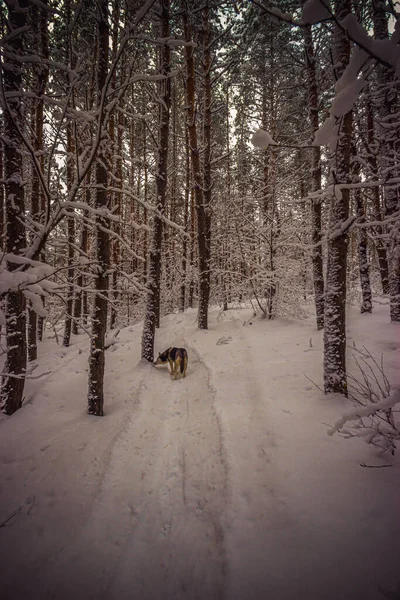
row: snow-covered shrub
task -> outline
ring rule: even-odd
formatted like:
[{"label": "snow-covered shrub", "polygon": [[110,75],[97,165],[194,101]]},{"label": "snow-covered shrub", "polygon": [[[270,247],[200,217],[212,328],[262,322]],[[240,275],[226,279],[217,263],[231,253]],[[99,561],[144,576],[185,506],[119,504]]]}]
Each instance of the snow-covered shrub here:
[{"label": "snow-covered shrub", "polygon": [[395,454],[396,443],[400,438],[400,424],[393,409],[400,401],[400,389],[392,389],[383,368],[383,356],[379,364],[364,346],[360,359],[354,358],[359,371],[358,376],[348,375],[348,396],[355,405],[353,409],[344,413],[341,417],[328,432],[329,436],[337,432],[346,438],[360,437],[367,443],[375,446],[385,453]]}]

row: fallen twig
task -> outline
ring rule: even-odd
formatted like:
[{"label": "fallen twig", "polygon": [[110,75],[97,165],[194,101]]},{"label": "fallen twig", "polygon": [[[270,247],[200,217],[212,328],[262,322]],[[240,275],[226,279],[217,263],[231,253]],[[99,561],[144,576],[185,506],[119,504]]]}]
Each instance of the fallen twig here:
[{"label": "fallen twig", "polygon": [[23,506],[22,504],[18,509],[11,514],[7,519],[0,524],[0,527],[4,527],[8,522],[22,510]]},{"label": "fallen twig", "polygon": [[319,386],[311,379],[304,373],[302,374],[318,389],[322,392],[324,392],[324,389],[323,389]]},{"label": "fallen twig", "polygon": [[379,465],[368,465],[364,463],[360,463],[360,466],[367,468],[382,468],[389,467],[393,466],[391,464]]}]

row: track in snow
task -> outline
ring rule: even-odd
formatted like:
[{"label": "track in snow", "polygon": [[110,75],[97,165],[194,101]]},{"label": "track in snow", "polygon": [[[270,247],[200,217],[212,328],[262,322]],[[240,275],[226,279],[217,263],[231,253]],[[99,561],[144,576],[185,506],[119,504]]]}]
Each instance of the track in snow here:
[{"label": "track in snow", "polygon": [[[222,519],[225,510],[227,478],[218,417],[213,406],[214,401],[206,367],[200,362],[193,350],[189,349],[189,364],[186,379],[172,381],[166,368],[139,367],[148,371],[140,389],[138,407],[113,446],[109,464],[91,515],[77,537],[49,567],[46,596],[69,600],[76,595],[82,598],[161,600],[198,599],[211,600],[223,598],[226,572]],[[66,570],[70,576],[66,582]]]}]

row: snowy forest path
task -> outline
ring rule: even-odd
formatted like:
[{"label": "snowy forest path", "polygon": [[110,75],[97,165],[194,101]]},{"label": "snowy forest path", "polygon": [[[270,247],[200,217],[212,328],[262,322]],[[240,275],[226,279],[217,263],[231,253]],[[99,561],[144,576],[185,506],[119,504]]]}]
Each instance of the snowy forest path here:
[{"label": "snowy forest path", "polygon": [[[114,442],[106,469],[89,518],[64,550],[62,557],[48,564],[48,593],[58,588],[57,598],[85,597],[119,599],[137,597],[143,600],[169,598],[206,598],[211,600],[223,598],[226,567],[222,521],[226,500],[226,470],[219,423],[214,407],[214,398],[207,369],[192,348],[188,347],[189,364],[186,378],[174,382],[166,368],[154,368],[143,363],[138,367],[145,372],[136,400],[135,408]],[[65,569],[75,574],[66,584]],[[57,583],[63,581],[62,592]]]},{"label": "snowy forest path", "polygon": [[[213,394],[209,384],[207,371],[192,349],[188,347],[189,363],[187,378],[176,381],[171,380],[168,369],[152,368],[141,389],[139,411],[133,418],[116,451],[118,464],[111,463],[100,508],[119,505],[125,514],[124,523],[120,533],[123,539],[123,550],[116,564],[106,592],[107,598],[121,599],[135,597],[154,599],[159,598],[223,598],[225,568],[221,516],[224,509],[226,481],[224,459],[218,420],[213,407]],[[127,459],[121,463],[121,454]]]}]

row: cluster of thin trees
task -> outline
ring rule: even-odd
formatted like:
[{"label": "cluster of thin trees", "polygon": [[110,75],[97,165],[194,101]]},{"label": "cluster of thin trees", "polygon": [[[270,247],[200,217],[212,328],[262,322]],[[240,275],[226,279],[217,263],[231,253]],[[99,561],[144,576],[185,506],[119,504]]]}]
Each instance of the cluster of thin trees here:
[{"label": "cluster of thin trees", "polygon": [[[23,404],[25,382],[33,370],[46,319],[64,346],[70,346],[71,336],[85,330],[90,336],[88,412],[103,415],[103,385],[107,331],[143,318],[142,358],[153,361],[155,333],[163,314],[197,306],[199,329],[207,329],[209,303],[219,303],[222,311],[246,301],[265,317],[301,313],[314,296],[317,329],[324,329],[324,391],[347,394],[346,359],[346,302],[360,299],[361,312],[371,312],[373,293],[389,299],[391,321],[400,321],[399,175],[398,18],[392,1],[312,0],[259,1],[90,0],[6,0],[1,15],[1,127],[0,198],[2,348],[6,356],[0,395],[3,410],[10,415]],[[249,141],[258,128],[271,143],[256,149]]]}]

